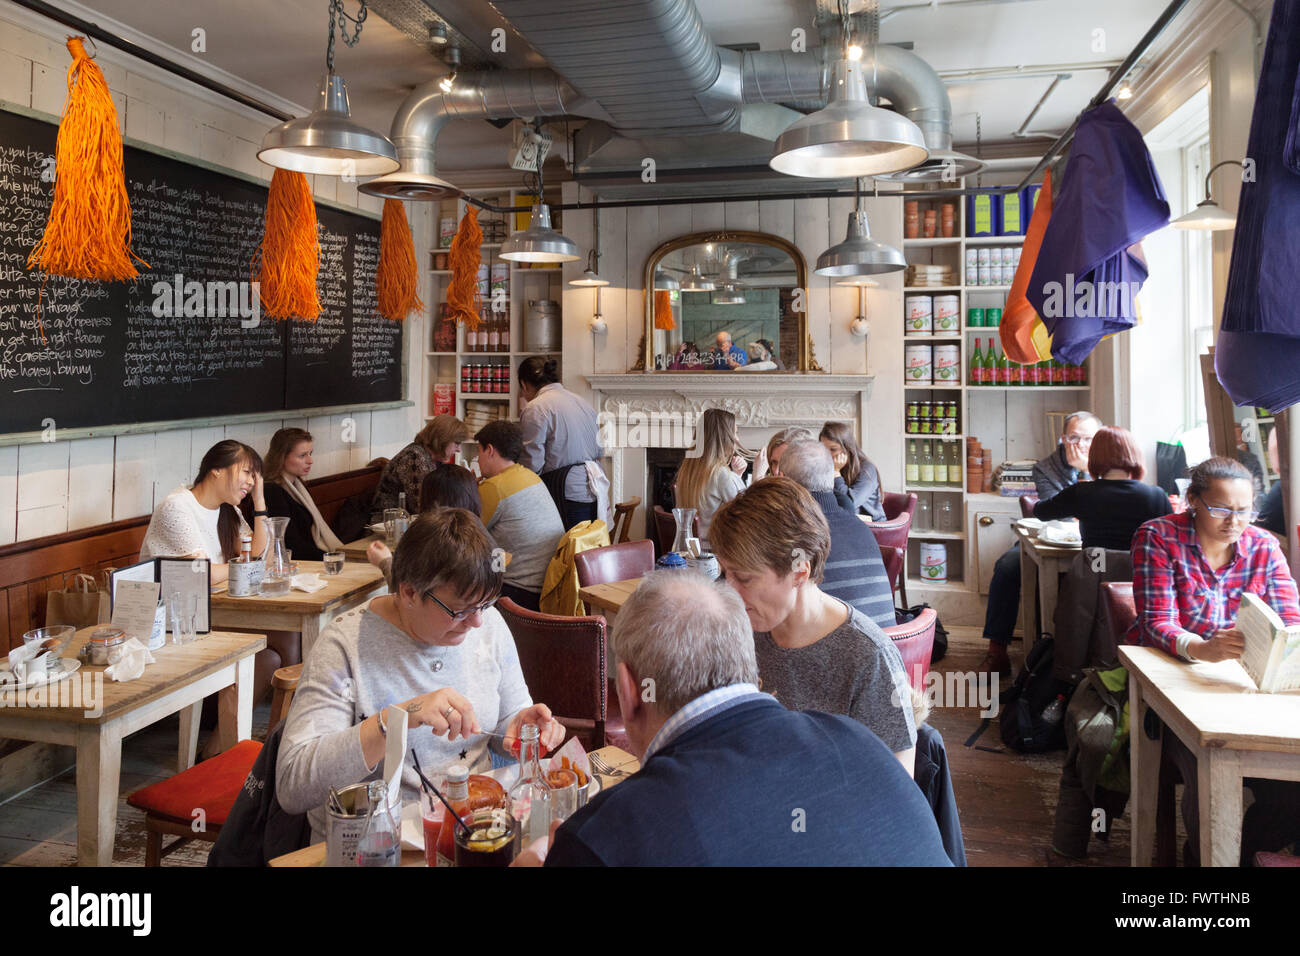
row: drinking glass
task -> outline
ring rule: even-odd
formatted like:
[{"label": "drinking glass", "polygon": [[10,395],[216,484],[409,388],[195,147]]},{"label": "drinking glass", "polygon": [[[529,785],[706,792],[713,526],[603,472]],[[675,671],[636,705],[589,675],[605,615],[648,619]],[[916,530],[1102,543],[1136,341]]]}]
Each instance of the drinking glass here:
[{"label": "drinking glass", "polygon": [[547,778],[552,790],[552,820],[566,821],[578,808],[578,780],[577,775],[574,771],[566,769],[549,771]]},{"label": "drinking glass", "polygon": [[178,592],[172,592],[168,599],[168,611],[172,626],[173,643],[180,645],[191,643],[197,639],[195,620],[197,612],[197,595]]},{"label": "drinking glass", "polygon": [[457,827],[455,833],[455,862],[457,867],[507,867],[513,860],[518,850],[519,834],[519,822],[506,810],[481,810],[473,812],[466,821],[470,831]]},{"label": "drinking glass", "polygon": [[343,551],[333,551],[325,553],[323,557],[324,569],[326,575],[336,575],[341,573],[344,567],[346,555]]},{"label": "drinking glass", "polygon": [[406,529],[410,517],[404,509],[396,508],[384,509],[384,521],[386,542],[390,549],[395,549]]}]

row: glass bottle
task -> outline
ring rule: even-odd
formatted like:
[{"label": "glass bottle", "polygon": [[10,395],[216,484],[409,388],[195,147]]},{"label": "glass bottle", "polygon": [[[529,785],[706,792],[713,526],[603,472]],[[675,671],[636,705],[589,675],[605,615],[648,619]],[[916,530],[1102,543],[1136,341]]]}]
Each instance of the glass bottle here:
[{"label": "glass bottle", "polygon": [[941,441],[936,443],[936,452],[934,456],[934,483],[937,485],[948,485],[948,475],[947,460],[945,456],[945,448],[947,443]]},{"label": "glass bottle", "polygon": [[508,311],[502,313],[500,332],[500,352],[510,352],[510,315]]},{"label": "glass bottle", "polygon": [[994,384],[1001,386],[1008,386],[1010,383],[1010,371],[1009,364],[1004,351],[998,352],[994,363],[995,374],[994,375]]},{"label": "glass bottle", "polygon": [[918,484],[920,475],[919,461],[915,441],[908,443],[908,450],[905,467],[905,484],[909,486]]},{"label": "glass bottle", "polygon": [[368,787],[368,815],[365,827],[358,842],[356,860],[357,866],[371,867],[386,866],[398,866],[400,862],[400,832],[388,802],[386,784],[382,781],[371,781]]},{"label": "glass bottle", "polygon": [[519,779],[510,790],[509,799],[513,814],[520,823],[521,846],[528,846],[533,840],[548,837],[551,818],[552,793],[541,766],[539,732],[536,724],[525,724],[521,731],[519,759]]},{"label": "glass bottle", "polygon": [[935,518],[936,530],[943,532],[950,532],[954,530],[954,523],[953,518],[954,514],[951,502],[948,496],[943,496],[941,503],[937,507],[937,513]]},{"label": "glass bottle", "polygon": [[920,484],[927,486],[934,484],[934,465],[930,443],[925,441],[922,445],[922,451],[919,470],[920,472]]},{"label": "glass bottle", "polygon": [[972,353],[969,366],[968,384],[973,386],[981,384],[983,356],[981,350],[981,342],[978,336],[975,340],[975,347]]},{"label": "glass bottle", "polygon": [[[443,790],[443,794],[457,815],[463,819],[470,811],[468,784],[469,771],[467,767],[458,764],[449,768]],[[454,866],[454,836],[456,825],[450,813],[445,813],[438,837],[436,851],[437,867]]]},{"label": "glass bottle", "polygon": [[951,443],[951,455],[948,465],[948,477],[950,484],[960,487],[963,483],[962,466],[963,445],[960,443]]},{"label": "glass bottle", "polygon": [[489,317],[487,322],[488,332],[488,351],[496,353],[500,351],[500,337],[498,317],[496,313],[489,313]]}]

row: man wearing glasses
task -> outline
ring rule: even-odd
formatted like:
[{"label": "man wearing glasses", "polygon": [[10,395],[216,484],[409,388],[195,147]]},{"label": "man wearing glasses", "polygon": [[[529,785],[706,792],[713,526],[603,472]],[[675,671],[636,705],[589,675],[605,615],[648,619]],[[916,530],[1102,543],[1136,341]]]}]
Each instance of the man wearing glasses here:
[{"label": "man wearing glasses", "polygon": [[[984,635],[989,642],[988,652],[978,667],[979,671],[1009,676],[1012,670],[1007,650],[1018,615],[1020,600],[1020,547],[1018,542],[997,560],[990,583]],[[1092,440],[1102,423],[1096,416],[1081,409],[1066,416],[1058,446],[1053,452],[1035,464],[1032,473],[1039,501],[1046,501],[1080,480],[1088,480],[1087,463]]]}]

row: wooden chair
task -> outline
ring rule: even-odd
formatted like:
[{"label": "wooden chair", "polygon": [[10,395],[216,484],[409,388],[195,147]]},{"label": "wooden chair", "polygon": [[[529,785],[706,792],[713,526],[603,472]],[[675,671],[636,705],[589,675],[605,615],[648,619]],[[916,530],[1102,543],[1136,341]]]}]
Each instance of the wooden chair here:
[{"label": "wooden chair", "polygon": [[[146,843],[145,867],[159,867],[163,857],[194,840],[214,843],[263,746],[259,741],[243,740],[230,749],[169,778],[139,790],[129,796],[127,802],[145,813]],[[300,663],[278,669],[271,680],[274,689],[269,727],[274,728],[286,716],[304,666]],[[202,810],[203,828],[196,832],[194,827],[197,810]],[[176,836],[176,840],[164,847],[162,840],[165,834]]]},{"label": "wooden chair", "polygon": [[613,527],[610,532],[611,542],[617,544],[629,541],[631,529],[631,520],[636,508],[641,505],[641,497],[634,497],[626,501],[616,504],[614,508]]},{"label": "wooden chair", "polygon": [[927,606],[913,621],[882,629],[891,639],[899,652],[911,686],[919,692],[925,692],[925,677],[930,669],[937,618],[937,611]]},{"label": "wooden chair", "polygon": [[627,741],[617,705],[613,716],[608,713],[608,684],[606,650],[606,620],[598,616],[570,617],[551,615],[522,608],[507,597],[501,597],[496,605],[514,637],[522,672],[532,697],[547,704],[552,712],[589,751],[605,746],[607,742],[626,748]]},{"label": "wooden chair", "polygon": [[638,577],[654,569],[655,561],[653,542],[647,539],[626,542],[579,552],[574,557],[580,588],[595,584],[616,582]]}]

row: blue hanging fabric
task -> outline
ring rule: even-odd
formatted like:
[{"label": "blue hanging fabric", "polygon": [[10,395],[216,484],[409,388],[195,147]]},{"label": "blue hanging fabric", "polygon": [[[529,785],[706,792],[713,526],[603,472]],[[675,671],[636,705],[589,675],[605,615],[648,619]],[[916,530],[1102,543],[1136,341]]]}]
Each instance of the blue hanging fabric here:
[{"label": "blue hanging fabric", "polygon": [[1071,364],[1081,364],[1103,337],[1132,327],[1137,319],[1136,295],[1149,272],[1137,243],[1147,234],[1167,224],[1170,210],[1153,162],[1140,133],[1111,100],[1081,114],[1061,188],[1025,295],[1052,334],[1052,356]]},{"label": "blue hanging fabric", "polygon": [[1242,183],[1222,321],[1215,349],[1216,375],[1237,405],[1257,405],[1277,412],[1300,401],[1300,311],[1295,306],[1300,290],[1300,232],[1295,223],[1300,214],[1300,145],[1296,128],[1300,121],[1300,2],[1275,3],[1253,113],[1247,156],[1254,164],[1254,179]]}]

